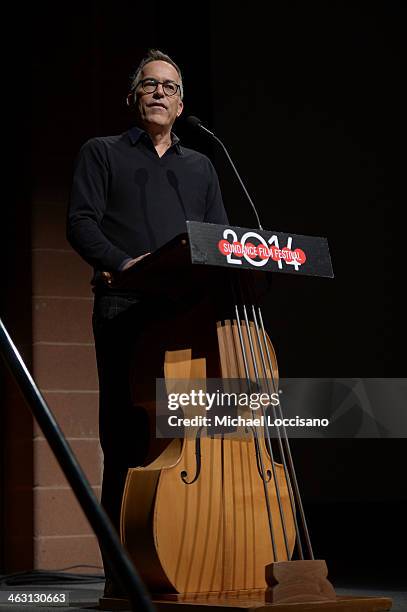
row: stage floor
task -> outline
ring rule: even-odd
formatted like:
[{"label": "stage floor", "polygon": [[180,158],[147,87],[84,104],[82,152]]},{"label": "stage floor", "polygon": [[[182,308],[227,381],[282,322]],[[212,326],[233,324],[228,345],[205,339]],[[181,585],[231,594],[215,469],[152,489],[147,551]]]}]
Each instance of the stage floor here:
[{"label": "stage floor", "polygon": [[[79,585],[59,585],[53,584],[52,587],[48,585],[42,589],[45,592],[69,592],[70,606],[47,607],[39,605],[32,606],[6,603],[0,603],[0,612],[26,612],[30,610],[37,612],[49,612],[53,610],[60,612],[77,612],[81,611],[94,612],[98,611],[98,600],[103,592],[103,581],[99,584]],[[393,598],[393,603],[392,612],[407,612],[407,587],[396,584],[388,585],[384,588],[374,587],[371,585],[360,586],[356,587],[347,582],[346,583],[336,584],[335,589],[338,595],[350,595],[383,596]],[[30,586],[24,587],[18,586],[19,592],[24,588],[29,592]],[[42,588],[37,585],[31,590],[40,591]],[[13,590],[9,587],[5,588],[1,586],[0,590]]]}]

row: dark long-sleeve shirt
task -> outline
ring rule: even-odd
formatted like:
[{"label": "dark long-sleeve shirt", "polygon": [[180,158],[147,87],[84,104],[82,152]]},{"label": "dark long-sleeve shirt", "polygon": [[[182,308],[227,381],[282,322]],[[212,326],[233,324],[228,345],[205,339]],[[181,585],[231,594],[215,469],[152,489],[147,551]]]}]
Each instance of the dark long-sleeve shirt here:
[{"label": "dark long-sleeve shirt", "polygon": [[214,223],[228,223],[215,169],[207,157],[191,149],[183,147],[176,136],[172,134],[172,146],[160,158],[148,134],[139,128],[135,127],[121,135],[90,139],[81,149],[76,164],[68,213],[67,236],[70,243],[95,270],[118,271],[126,260],[155,250],[178,234],[186,231],[186,219]]}]

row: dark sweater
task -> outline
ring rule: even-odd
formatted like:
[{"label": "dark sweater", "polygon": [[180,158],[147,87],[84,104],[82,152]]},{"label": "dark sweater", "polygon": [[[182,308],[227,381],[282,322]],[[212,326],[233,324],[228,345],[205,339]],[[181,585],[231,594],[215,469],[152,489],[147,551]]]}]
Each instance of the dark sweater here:
[{"label": "dark sweater", "polygon": [[118,271],[126,260],[155,250],[177,235],[186,231],[185,219],[214,223],[228,223],[215,169],[207,157],[193,150],[181,146],[177,137],[173,134],[173,144],[160,159],[148,134],[135,126],[129,131],[117,136],[90,139],[81,149],[76,164],[68,213],[67,237],[73,247],[95,270]]}]

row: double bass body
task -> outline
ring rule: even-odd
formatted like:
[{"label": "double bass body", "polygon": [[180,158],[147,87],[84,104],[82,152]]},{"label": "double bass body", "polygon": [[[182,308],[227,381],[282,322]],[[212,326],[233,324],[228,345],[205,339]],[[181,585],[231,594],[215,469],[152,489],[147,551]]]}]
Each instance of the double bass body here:
[{"label": "double bass body", "polygon": [[[296,537],[292,501],[283,466],[272,461],[264,432],[246,430],[244,435],[209,436],[200,427],[188,431],[183,439],[173,439],[166,447],[157,445],[152,461],[145,466],[129,469],[122,505],[121,536],[124,544],[150,591],[156,593],[198,594],[266,590],[265,567],[275,560],[291,559]],[[164,375],[168,389],[174,380],[188,388],[189,380],[205,380],[207,376],[229,379],[256,380],[256,366],[267,352],[271,357],[263,373],[275,382],[278,375],[274,351],[268,338],[260,338],[250,321],[224,320],[216,324],[211,316],[201,317],[198,326],[193,310],[182,316],[182,333],[176,321],[163,320],[154,327],[155,340],[144,340],[157,348],[150,364],[142,345],[138,346],[135,355],[144,354],[144,360],[136,357],[132,387],[135,401],[149,411],[153,429],[154,407],[151,397],[152,389],[147,390],[147,370],[155,369],[155,376]],[[201,304],[202,312],[208,313],[208,305]],[[272,518],[272,535],[270,531],[270,514]]]},{"label": "double bass body", "polygon": [[[164,378],[168,392],[176,386],[183,390],[193,389],[197,378],[204,384],[210,378],[237,381],[244,391],[263,391],[275,393],[278,388],[278,374],[275,354],[264,327],[258,298],[269,288],[265,276],[258,270],[225,269],[209,263],[205,246],[208,236],[217,233],[203,224],[188,235],[179,236],[117,278],[109,273],[108,286],[139,292],[141,299],[137,313],[144,326],[137,325],[130,381],[134,409],[146,410],[150,424],[150,450],[144,466],[129,469],[122,502],[121,538],[147,587],[167,609],[180,605],[245,609],[292,609],[382,612],[391,608],[391,599],[384,597],[337,596],[328,576],[325,560],[315,559],[287,434],[284,427],[275,427],[276,438],[271,440],[267,428],[246,427],[235,436],[226,431],[216,435],[200,427],[193,429],[182,439],[161,439],[156,437],[156,378]],[[329,254],[324,239],[311,238],[316,256],[310,269],[318,276],[333,277]],[[280,420],[283,415],[280,405],[269,410]]]}]

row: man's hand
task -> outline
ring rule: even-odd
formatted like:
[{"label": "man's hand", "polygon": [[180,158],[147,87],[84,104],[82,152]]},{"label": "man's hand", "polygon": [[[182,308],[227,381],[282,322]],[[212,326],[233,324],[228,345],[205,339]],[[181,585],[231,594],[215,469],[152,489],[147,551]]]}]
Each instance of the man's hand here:
[{"label": "man's hand", "polygon": [[[122,272],[126,270],[134,265],[138,262],[145,257],[151,253],[149,252],[138,257],[130,260],[124,265],[121,271]],[[111,286],[113,282],[113,274],[110,272],[103,271],[101,274],[104,281],[106,283]]]},{"label": "man's hand", "polygon": [[123,272],[124,271],[131,267],[145,257],[150,254],[150,252],[128,261],[124,266],[121,271]]}]

